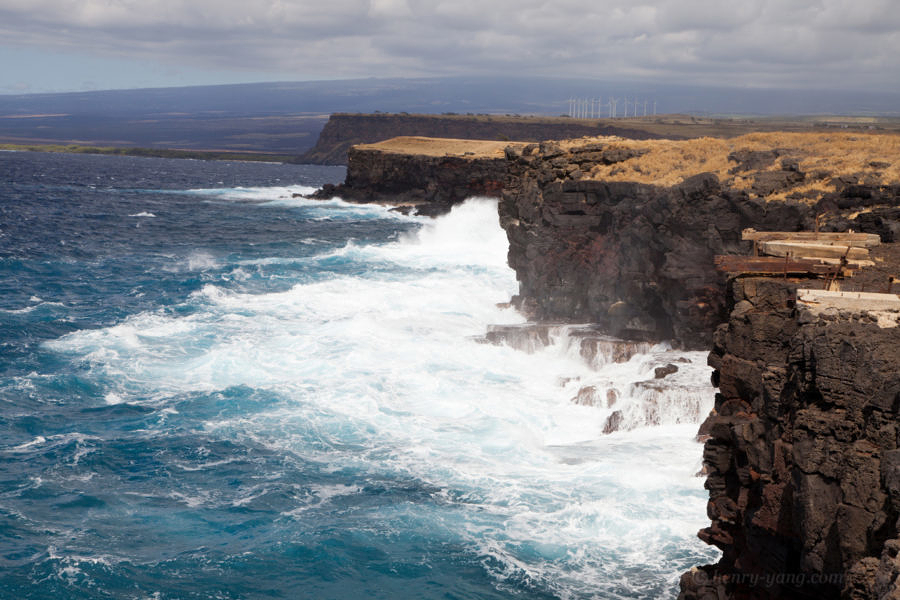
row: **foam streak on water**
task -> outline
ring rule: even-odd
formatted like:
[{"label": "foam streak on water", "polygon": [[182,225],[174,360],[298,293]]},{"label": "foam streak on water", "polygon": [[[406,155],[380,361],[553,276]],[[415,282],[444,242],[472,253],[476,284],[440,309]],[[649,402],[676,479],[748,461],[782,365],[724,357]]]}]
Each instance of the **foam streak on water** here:
[{"label": "foam streak on water", "polygon": [[[40,343],[41,368],[11,378],[10,388],[29,401],[4,416],[9,438],[0,448],[5,484],[0,496],[0,522],[11,536],[0,543],[12,590],[36,589],[76,597],[262,597],[426,597],[621,598],[671,597],[678,573],[716,557],[694,537],[706,513],[695,424],[645,427],[603,436],[609,410],[572,403],[575,378],[587,382],[641,379],[653,361],[644,354],[597,372],[575,353],[550,349],[532,354],[477,341],[490,325],[524,321],[514,310],[496,307],[517,290],[494,200],[474,200],[435,220],[402,218],[379,207],[348,207],[338,202],[313,206],[275,190],[236,191],[244,211],[291,210],[358,228],[395,223],[399,234],[390,240],[297,245],[303,252],[209,254],[185,255],[184,270],[201,273],[193,288],[170,305],[147,305],[110,323],[78,328]],[[142,212],[133,205],[124,209],[124,218]],[[231,192],[190,193],[215,198]]]}]

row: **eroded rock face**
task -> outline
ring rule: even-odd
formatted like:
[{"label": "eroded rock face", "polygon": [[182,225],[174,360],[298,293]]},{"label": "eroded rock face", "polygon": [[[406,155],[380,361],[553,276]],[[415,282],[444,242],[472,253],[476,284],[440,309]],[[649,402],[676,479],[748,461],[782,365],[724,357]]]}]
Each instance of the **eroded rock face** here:
[{"label": "eroded rock face", "polygon": [[350,148],[346,181],[339,186],[327,185],[314,194],[315,198],[329,198],[337,196],[351,202],[383,202],[393,204],[412,204],[418,214],[433,216],[447,213],[453,205],[473,196],[499,197],[506,178],[507,162],[504,158],[475,158],[452,156],[430,156],[384,152],[370,149]]},{"label": "eroded rock face", "polygon": [[632,155],[607,156],[601,147],[566,153],[548,143],[511,154],[511,175],[501,199],[500,220],[510,239],[509,264],[516,270],[521,292],[513,302],[532,318],[543,320],[565,320],[597,323],[612,335],[633,339],[675,339],[688,348],[707,348],[715,326],[724,320],[724,287],[721,275],[715,271],[713,257],[717,254],[746,252],[750,246],[740,238],[743,227],[796,230],[813,221],[813,211],[808,205],[791,201],[770,205],[758,199],[751,199],[746,191],[723,189],[714,174],[699,174],[672,188],[633,183],[579,180],[570,176],[584,168],[586,161],[630,160]]},{"label": "eroded rock face", "polygon": [[552,344],[555,340],[564,339],[566,344],[576,347],[580,356],[587,364],[597,368],[605,364],[626,362],[639,353],[649,352],[652,344],[614,338],[603,333],[594,325],[573,325],[545,323],[527,323],[516,325],[490,325],[482,341],[497,345],[504,344],[524,352],[533,353]]},{"label": "eroded rock face", "polygon": [[895,598],[900,570],[897,522],[900,511],[900,452],[898,446],[900,399],[900,340],[897,328],[880,328],[875,320],[839,315],[809,315],[794,306],[796,283],[775,279],[737,279],[730,284],[730,319],[716,331],[709,362],[715,369],[713,381],[719,388],[714,412],[702,427],[709,436],[704,449],[711,525],[700,532],[701,539],[723,550],[721,561],[683,576],[681,598]]},{"label": "eroded rock face", "polygon": [[[606,181],[587,178],[596,165],[638,165],[644,150],[596,142],[568,148],[547,142],[508,150],[509,174],[500,204],[500,221],[510,240],[509,263],[516,271],[521,293],[512,302],[534,320],[596,323],[608,334],[629,339],[657,340],[672,339],[687,348],[708,349],[715,327],[725,319],[724,277],[714,269],[713,257],[718,254],[749,253],[750,243],[741,241],[742,229],[793,231],[815,229],[817,215],[821,231],[856,231],[878,233],[886,243],[900,236],[900,186],[864,185],[851,178],[813,205],[802,195],[772,202],[758,195],[781,191],[811,177],[828,177],[821,173],[812,175],[801,172],[789,149],[736,153],[728,158],[752,181],[747,189],[731,189],[711,173],[698,173],[671,187],[623,181]],[[780,168],[766,171],[759,169],[773,165],[778,158]]]}]

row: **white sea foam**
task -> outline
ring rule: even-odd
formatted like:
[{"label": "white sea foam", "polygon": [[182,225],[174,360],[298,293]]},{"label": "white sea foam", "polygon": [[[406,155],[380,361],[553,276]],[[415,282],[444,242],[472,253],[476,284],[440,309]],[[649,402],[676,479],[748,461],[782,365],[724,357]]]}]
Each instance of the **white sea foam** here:
[{"label": "white sea foam", "polygon": [[[418,219],[393,210],[391,206],[375,203],[361,204],[347,202],[339,198],[321,200],[308,198],[317,188],[305,186],[273,186],[263,187],[209,188],[187,190],[173,193],[188,194],[218,200],[256,203],[261,207],[290,208],[305,208],[313,220],[330,221],[341,221],[371,218],[407,221]],[[130,216],[145,216],[142,214]]]},{"label": "white sea foam", "polygon": [[129,215],[129,217],[150,218],[154,218],[157,216],[156,215],[150,212],[144,211],[141,212]]},{"label": "white sea foam", "polygon": [[104,399],[108,405],[112,405],[121,404],[124,400],[121,395],[115,392],[110,391],[106,393]]},{"label": "white sea foam", "polygon": [[39,305],[34,305],[15,309],[0,309],[0,311],[9,314],[26,314],[32,312]]},{"label": "white sea foam", "polygon": [[93,445],[100,438],[78,432],[72,432],[70,433],[47,436],[36,436],[33,440],[5,449],[0,449],[0,452],[17,453],[29,453],[39,448],[43,450],[47,450],[59,447],[74,442],[76,447],[71,456],[71,464],[77,464],[82,457],[93,451]]},{"label": "white sea foam", "polygon": [[58,302],[45,302],[33,295],[30,299],[31,302],[35,302],[38,304],[35,304],[16,309],[0,309],[0,311],[9,314],[27,314],[41,307],[56,306],[62,307],[65,304]]},{"label": "white sea foam", "polygon": [[[565,341],[532,354],[476,341],[489,324],[524,322],[516,311],[497,307],[518,290],[514,275],[506,264],[507,241],[497,222],[495,201],[465,203],[443,218],[426,221],[418,232],[381,246],[351,244],[313,259],[365,265],[364,275],[339,275],[272,293],[251,294],[209,283],[187,300],[193,309],[185,316],[146,312],[104,329],[74,332],[46,346],[79,357],[111,387],[106,398],[149,398],[241,386],[270,391],[275,399],[265,410],[237,416],[223,415],[205,422],[205,434],[215,438],[237,438],[361,476],[419,481],[455,510],[439,514],[426,507],[384,507],[386,522],[397,519],[478,552],[502,586],[503,578],[532,578],[562,597],[591,595],[599,582],[614,582],[635,594],[646,581],[656,582],[649,594],[667,594],[681,570],[716,558],[694,535],[705,521],[705,494],[699,477],[701,447],[693,441],[699,416],[712,405],[707,370],[698,354],[675,353],[661,345],[624,363],[587,364]],[[603,435],[611,407],[577,405],[571,400],[584,385],[617,388],[628,431]],[[691,400],[668,402],[666,392],[635,385],[653,378],[654,367],[680,358],[692,361],[665,380]],[[355,485],[314,489],[321,503],[359,492]],[[210,496],[173,493],[172,498],[193,508],[213,500]],[[659,426],[648,427],[644,403],[656,401]],[[228,500],[236,506],[252,501],[254,492]],[[304,506],[284,516],[302,518]],[[208,468],[205,462],[180,469]]]},{"label": "white sea foam", "polygon": [[215,257],[207,251],[201,250],[193,250],[185,256],[179,257],[173,257],[173,262],[169,265],[162,268],[171,272],[191,272],[204,271],[217,268],[220,264]]},{"label": "white sea foam", "polygon": [[296,185],[296,186],[237,187],[227,188],[202,188],[187,190],[185,193],[201,196],[207,196],[223,200],[264,202],[285,199],[292,199],[294,194],[298,194],[302,196],[309,195],[315,191],[314,187]]},{"label": "white sea foam", "polygon": [[37,436],[32,440],[7,449],[6,452],[22,452],[31,450],[33,447],[41,445],[46,442],[46,438],[43,436]]}]

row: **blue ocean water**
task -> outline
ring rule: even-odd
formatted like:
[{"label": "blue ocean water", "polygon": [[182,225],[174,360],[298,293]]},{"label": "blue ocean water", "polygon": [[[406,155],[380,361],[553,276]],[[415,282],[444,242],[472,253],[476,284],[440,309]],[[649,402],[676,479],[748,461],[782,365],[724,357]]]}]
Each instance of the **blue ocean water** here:
[{"label": "blue ocean water", "polygon": [[[505,302],[517,288],[493,201],[474,199],[438,220],[403,216],[382,207],[305,200],[291,195],[343,179],[342,168],[35,153],[0,153],[0,598],[664,598],[673,597],[680,572],[717,558],[694,534],[706,521],[694,403],[643,396],[632,384],[673,353],[661,346],[624,364],[589,367],[565,343],[531,354],[477,341],[490,324],[524,322]],[[617,387],[638,426],[629,432],[601,433],[610,409],[571,402],[585,383]],[[702,353],[678,354],[696,367],[681,374],[695,380],[706,411],[712,400]]]}]

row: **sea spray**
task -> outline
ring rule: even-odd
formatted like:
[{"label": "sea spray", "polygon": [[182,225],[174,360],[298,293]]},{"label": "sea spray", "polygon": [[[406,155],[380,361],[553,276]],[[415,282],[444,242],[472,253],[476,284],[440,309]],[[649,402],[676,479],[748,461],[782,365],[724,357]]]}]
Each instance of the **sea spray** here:
[{"label": "sea spray", "polygon": [[[634,421],[632,430],[604,434],[610,407],[573,403],[579,389],[607,381],[621,392],[620,406],[640,406],[635,384],[653,379],[655,365],[687,358],[671,383],[705,369],[698,357],[657,347],[619,363],[591,364],[564,337],[532,353],[480,342],[490,325],[524,323],[522,315],[502,306],[517,289],[493,200],[475,200],[436,220],[404,217],[379,206],[315,204],[254,183],[253,198],[233,198],[231,192],[195,180],[184,194],[119,194],[105,211],[120,210],[122,221],[152,207],[152,228],[185,219],[202,203],[208,227],[234,231],[232,242],[210,243],[202,233],[159,228],[153,250],[146,238],[88,266],[101,272],[156,269],[162,276],[144,282],[124,310],[115,309],[109,280],[54,310],[59,318],[79,315],[77,307],[93,301],[95,316],[33,345],[23,342],[18,375],[3,386],[7,446],[0,448],[4,480],[0,519],[17,537],[4,542],[9,589],[77,597],[133,595],[251,597],[264,593],[296,597],[642,598],[671,596],[679,573],[716,555],[694,537],[705,516],[696,425],[665,416],[655,425]],[[32,282],[22,308],[31,294],[55,303],[54,284]],[[14,315],[37,333],[39,313],[33,311]],[[86,198],[100,206],[110,192],[96,192]],[[711,403],[711,389],[699,389],[705,411]],[[263,232],[275,223],[283,227],[267,242]],[[283,242],[288,223],[297,230],[290,245]]]}]

